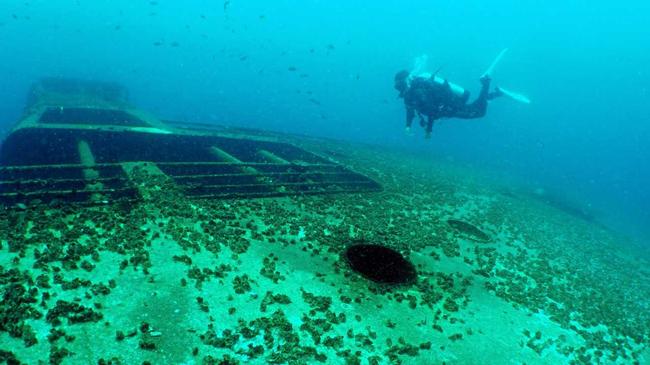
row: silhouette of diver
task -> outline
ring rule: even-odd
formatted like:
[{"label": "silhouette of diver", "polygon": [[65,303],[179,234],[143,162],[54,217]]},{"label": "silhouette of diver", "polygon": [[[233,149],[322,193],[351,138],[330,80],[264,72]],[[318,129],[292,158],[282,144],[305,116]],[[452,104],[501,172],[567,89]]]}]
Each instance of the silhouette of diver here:
[{"label": "silhouette of diver", "polygon": [[433,125],[435,121],[441,118],[452,118],[471,119],[483,117],[486,113],[488,101],[504,94],[497,87],[494,92],[489,92],[491,78],[485,74],[480,80],[482,87],[479,95],[475,101],[468,103],[470,95],[469,91],[463,89],[459,94],[458,89],[454,90],[449,82],[430,74],[423,74],[413,77],[409,71],[404,70],[395,74],[394,87],[399,93],[399,97],[403,98],[406,109],[406,133],[410,132],[411,124],[417,112],[421,126],[425,127],[425,138],[430,138]]}]

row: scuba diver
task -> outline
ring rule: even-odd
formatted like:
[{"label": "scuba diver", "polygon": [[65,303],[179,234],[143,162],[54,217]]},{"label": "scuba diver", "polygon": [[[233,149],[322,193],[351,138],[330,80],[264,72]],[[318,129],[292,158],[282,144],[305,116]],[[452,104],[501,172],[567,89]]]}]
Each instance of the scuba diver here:
[{"label": "scuba diver", "polygon": [[526,104],[531,103],[529,99],[523,95],[508,91],[498,87],[493,91],[489,92],[491,80],[490,74],[508,49],[504,49],[493,62],[480,79],[481,89],[478,98],[469,104],[470,92],[434,74],[422,72],[426,66],[427,56],[416,57],[415,67],[413,71],[402,70],[395,75],[394,86],[399,93],[399,97],[403,98],[406,109],[406,132],[410,133],[411,125],[417,113],[420,125],[425,128],[425,138],[431,138],[432,127],[435,121],[442,118],[455,118],[468,119],[481,118],[486,114],[488,101],[501,96],[507,96],[512,99]]},{"label": "scuba diver", "polygon": [[470,91],[464,90],[460,93],[455,93],[447,79],[441,82],[434,75],[426,74],[411,77],[410,72],[405,70],[396,73],[394,87],[399,93],[399,97],[403,98],[406,109],[406,132],[410,132],[412,123],[417,113],[421,126],[425,127],[425,138],[430,138],[434,122],[441,118],[452,118],[471,119],[483,117],[486,113],[488,101],[504,94],[497,87],[494,92],[489,92],[491,78],[485,74],[480,80],[482,86],[478,98],[469,104]]}]

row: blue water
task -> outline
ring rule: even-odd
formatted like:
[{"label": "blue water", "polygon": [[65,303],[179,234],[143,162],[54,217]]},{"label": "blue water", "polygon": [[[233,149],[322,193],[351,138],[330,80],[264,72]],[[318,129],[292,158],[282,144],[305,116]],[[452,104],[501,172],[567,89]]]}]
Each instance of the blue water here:
[{"label": "blue water", "polygon": [[[650,92],[650,28],[647,24],[650,1],[517,1],[513,0],[473,1],[263,1],[213,1],[55,0],[25,1],[3,0],[0,9],[0,130],[3,135],[20,116],[29,84],[45,75],[117,81],[129,88],[134,103],[164,118],[215,123],[311,134],[415,150],[435,158],[446,158],[516,178],[526,190],[544,189],[594,213],[599,220],[642,241],[650,238],[650,193],[647,188],[650,177]],[[441,75],[477,93],[479,77],[499,51],[507,46],[510,50],[494,74],[494,83],[527,94],[534,102],[528,106],[502,99],[491,102],[486,118],[468,121],[448,120],[435,124],[433,139],[425,142],[419,129],[412,137],[404,136],[404,107],[391,86],[394,72],[412,66],[414,57],[428,53],[432,69],[442,65]]]}]

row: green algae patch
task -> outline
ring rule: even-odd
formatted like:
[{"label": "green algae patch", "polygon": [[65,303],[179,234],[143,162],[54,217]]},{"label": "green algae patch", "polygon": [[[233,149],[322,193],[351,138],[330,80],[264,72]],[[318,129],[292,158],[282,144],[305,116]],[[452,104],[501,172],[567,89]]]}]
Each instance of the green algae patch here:
[{"label": "green algae patch", "polygon": [[243,294],[251,290],[250,279],[250,277],[246,274],[239,276],[235,276],[232,282],[235,293],[239,294]]},{"label": "green algae patch", "polygon": [[58,300],[54,308],[50,309],[46,316],[46,320],[54,325],[57,325],[61,324],[60,316],[61,317],[67,318],[69,324],[73,324],[87,322],[96,322],[102,319],[103,315],[100,313],[96,312],[92,309],[76,303],[68,302],[62,300]]}]

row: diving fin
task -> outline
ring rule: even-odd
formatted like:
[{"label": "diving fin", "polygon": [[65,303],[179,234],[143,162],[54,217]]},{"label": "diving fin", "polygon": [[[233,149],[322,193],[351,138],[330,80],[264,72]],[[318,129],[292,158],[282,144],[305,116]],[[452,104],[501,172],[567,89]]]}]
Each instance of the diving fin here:
[{"label": "diving fin", "polygon": [[[531,100],[527,97],[525,95],[501,88],[502,87],[497,87],[497,91],[503,95],[515,101],[526,104],[530,104]],[[491,75],[497,65],[501,60],[508,50],[508,48],[504,48],[497,56],[490,65],[488,69],[484,73],[481,77],[491,77]]]},{"label": "diving fin", "polygon": [[482,76],[483,77],[487,76],[491,76],[493,71],[496,66],[501,60],[508,50],[508,48],[504,48],[497,56],[490,65],[488,69],[486,70]]},{"label": "diving fin", "polygon": [[515,101],[526,104],[530,104],[531,100],[527,97],[524,95],[498,87],[497,86],[497,91],[501,93],[503,95]]}]

